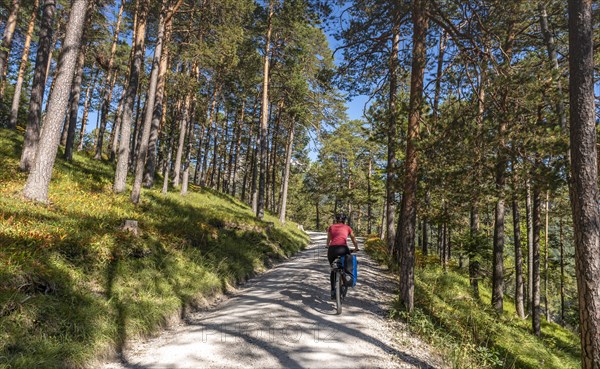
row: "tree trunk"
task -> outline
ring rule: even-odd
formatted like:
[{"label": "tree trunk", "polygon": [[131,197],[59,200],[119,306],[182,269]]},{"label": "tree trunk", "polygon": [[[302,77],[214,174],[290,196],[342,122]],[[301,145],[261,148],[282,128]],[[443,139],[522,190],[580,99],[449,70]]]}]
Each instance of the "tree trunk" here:
[{"label": "tree trunk", "polygon": [[18,114],[21,97],[21,95],[25,72],[28,64],[30,47],[31,41],[35,26],[39,4],[39,0],[34,0],[33,12],[29,22],[25,40],[22,53],[21,60],[17,76],[17,80],[12,101],[10,118],[8,127],[11,129],[15,129],[17,125]]},{"label": "tree trunk", "polygon": [[412,312],[414,305],[415,224],[416,220],[418,169],[418,160],[417,145],[419,138],[419,128],[423,98],[423,89],[424,71],[426,63],[426,37],[428,25],[428,20],[425,10],[426,1],[416,0],[413,3],[413,44],[409,109],[407,143],[405,165],[405,179],[401,210],[400,266],[400,302],[408,312]]},{"label": "tree trunk", "polygon": [[392,48],[389,61],[390,88],[389,95],[389,104],[390,116],[388,124],[387,141],[387,163],[386,170],[387,174],[386,187],[386,242],[390,256],[394,253],[394,246],[396,237],[395,222],[396,182],[397,182],[396,153],[397,149],[399,117],[397,102],[398,64],[398,57],[400,37],[400,16],[396,11],[392,32]]},{"label": "tree trunk", "polygon": [[503,311],[504,275],[503,261],[504,241],[505,205],[504,195],[505,177],[505,171],[506,161],[504,153],[504,136],[506,129],[506,124],[504,121],[499,124],[498,134],[500,138],[496,168],[496,189],[498,198],[496,202],[495,215],[494,237],[493,244],[493,266],[492,289],[492,306],[500,315]]},{"label": "tree trunk", "polygon": [[12,41],[17,23],[21,2],[20,0],[12,0],[12,8],[6,23],[5,26],[3,38],[0,47],[0,100],[4,99],[5,83],[8,62],[12,45]]},{"label": "tree trunk", "polygon": [[179,187],[181,183],[181,165],[184,151],[185,147],[185,139],[187,131],[188,122],[187,121],[188,110],[190,104],[188,100],[190,96],[188,95],[184,104],[182,117],[180,126],[178,144],[175,159],[173,179],[173,187]]},{"label": "tree trunk", "polygon": [[47,111],[47,116],[41,134],[42,139],[38,148],[32,169],[24,189],[24,196],[29,199],[41,202],[47,202],[49,185],[60,138],[60,129],[64,120],[69,98],[71,85],[75,71],[86,15],[88,0],[73,0],[65,37],[58,67],[60,71],[58,75],[55,88],[50,96]]},{"label": "tree trunk", "polygon": [[129,81],[126,93],[122,120],[120,130],[120,141],[113,190],[117,194],[125,191],[129,165],[131,129],[133,118],[134,103],[138,88],[140,75],[142,67],[145,51],[144,45],[145,39],[148,4],[146,1],[141,1],[136,9],[137,24],[136,26],[133,44],[132,59],[129,76]]},{"label": "tree trunk", "polygon": [[592,15],[592,0],[569,0],[569,64],[570,126],[570,150],[572,162],[571,171],[572,178],[571,195],[575,241],[575,260],[579,302],[580,331],[582,351],[582,367],[588,369],[600,367],[600,293],[599,283],[600,279],[600,211],[598,205],[598,180],[595,114],[593,40]]},{"label": "tree trunk", "polygon": [[[242,201],[246,202],[246,196],[248,184],[248,181],[251,176],[251,166],[253,161],[252,158],[253,148],[252,144],[254,141],[253,137],[254,133],[253,131],[254,125],[251,118],[249,126],[249,132],[248,134],[246,154],[244,165],[245,167],[243,179],[242,184],[242,190],[241,197]],[[256,98],[253,109],[254,115],[256,111],[258,103],[258,98]]]},{"label": "tree trunk", "polygon": [[[123,88],[115,116],[113,127],[111,133],[111,142],[109,146],[110,156],[109,161],[114,162],[117,157],[120,137],[121,126],[126,95],[127,93],[127,89]],[[128,82],[126,81],[125,85],[128,85]]]},{"label": "tree trunk", "polygon": [[284,103],[282,99],[278,106],[278,115],[277,122],[275,128],[272,133],[272,137],[271,142],[272,144],[270,165],[271,177],[270,183],[271,191],[271,212],[276,213],[278,209],[278,205],[276,201],[276,191],[277,167],[278,145],[278,141],[277,137],[281,128],[281,121],[283,113],[284,107]]},{"label": "tree trunk", "polygon": [[[67,132],[67,138],[65,144],[64,158],[68,161],[72,160],[74,146],[75,134],[81,94],[81,86],[82,82],[85,59],[86,46],[85,45],[81,47],[77,63],[76,74],[71,87],[71,93],[70,102],[71,102]],[[89,20],[85,23],[89,24]]]},{"label": "tree trunk", "polygon": [[284,175],[282,179],[282,192],[279,219],[282,223],[285,223],[288,192],[288,186],[289,180],[294,139],[295,122],[292,118],[291,125],[289,130],[289,134],[288,141],[286,149],[286,155],[285,170]]},{"label": "tree trunk", "polygon": [[559,66],[555,44],[555,42],[552,33],[549,29],[545,2],[541,1],[538,4],[538,8],[540,12],[540,24],[543,37],[547,48],[548,56],[552,64],[552,67],[556,74],[558,95],[558,100],[556,104],[556,112],[559,119],[559,125],[562,131],[566,133],[567,126],[564,103],[563,100],[563,89],[559,74]]},{"label": "tree trunk", "polygon": [[533,333],[537,336],[541,336],[540,319],[541,312],[540,301],[540,244],[541,222],[541,202],[539,185],[534,184],[533,189],[533,203],[532,207],[533,227],[533,235],[532,278],[532,323]]},{"label": "tree trunk", "polygon": [[20,163],[20,169],[24,171],[30,171],[32,165],[35,158],[40,133],[42,110],[42,105],[46,79],[47,68],[52,50],[53,38],[53,30],[54,16],[56,8],[56,0],[44,0],[37,53],[30,98],[30,105],[25,134],[24,145]]},{"label": "tree trunk", "polygon": [[560,257],[560,287],[561,315],[561,319],[560,321],[562,326],[565,326],[565,282],[564,255],[563,234],[563,230],[562,217],[559,220],[559,235]]},{"label": "tree trunk", "polygon": [[173,15],[178,9],[183,0],[179,0],[168,13],[165,20],[164,29],[164,35],[162,43],[162,51],[160,58],[158,75],[156,91],[151,120],[151,127],[148,145],[148,153],[143,184],[147,188],[151,188],[154,183],[158,150],[157,143],[158,139],[158,135],[161,125],[164,107],[165,96],[166,74],[168,70],[169,52],[168,45],[172,32],[172,25]]},{"label": "tree trunk", "polygon": [[245,99],[242,103],[241,114],[237,138],[237,142],[234,153],[234,165],[232,174],[231,183],[232,188],[231,191],[231,195],[235,197],[236,195],[236,190],[237,186],[236,185],[237,173],[239,162],[239,157],[241,146],[242,130],[243,130],[245,115]]},{"label": "tree trunk", "polygon": [[515,305],[517,316],[524,320],[525,316],[523,298],[524,289],[523,280],[523,264],[521,248],[520,222],[520,218],[517,198],[515,193],[513,196],[513,219],[514,241],[515,263]]},{"label": "tree trunk", "polygon": [[[134,131],[131,142],[130,150],[129,163],[129,170],[133,173],[135,173],[135,169],[139,147],[143,130],[142,129],[142,117],[145,116],[145,113],[147,106],[145,103],[147,99],[147,92],[146,95],[146,99],[142,100],[142,94],[139,94],[137,101],[137,105],[135,110]],[[143,108],[142,107],[142,101],[144,101]],[[98,128],[98,125],[95,126]]]},{"label": "tree trunk", "polygon": [[528,266],[527,303],[528,312],[531,313],[533,312],[532,305],[533,307],[533,237],[534,233],[533,224],[533,206],[532,201],[531,186],[528,180],[527,182],[526,187],[526,210],[527,242],[528,255],[527,262]]},{"label": "tree trunk", "polygon": [[261,122],[258,146],[260,147],[259,174],[259,178],[258,191],[256,204],[256,216],[262,220],[264,216],[265,198],[266,193],[267,159],[267,144],[266,146],[269,111],[269,97],[268,93],[269,83],[269,72],[272,25],[272,21],[274,10],[274,0],[270,0],[267,22],[267,29],[265,47],[263,73],[262,96]]},{"label": "tree trunk", "polygon": [[163,186],[161,192],[162,194],[166,194],[168,192],[169,176],[170,169],[172,158],[172,151],[174,142],[175,130],[175,120],[173,120],[171,125],[171,129],[169,135],[169,139],[167,149],[167,157],[164,163],[163,168]]},{"label": "tree trunk", "polygon": [[[86,90],[85,100],[80,132],[79,137],[79,141],[77,151],[82,151],[83,149],[84,137],[86,129],[93,92],[95,88],[96,83],[99,72],[99,69],[97,69],[91,82],[88,86]],[[91,69],[95,69],[94,65]]]},{"label": "tree trunk", "polygon": [[[158,77],[163,48],[166,24],[171,21],[175,9],[171,7],[167,8],[163,5],[159,21],[159,25],[157,39],[152,66],[149,82],[149,86],[144,119],[143,118],[142,134],[137,155],[131,199],[133,203],[138,204],[140,199],[142,183],[144,176],[144,171],[146,164],[146,160],[149,147],[150,133],[152,125],[155,107],[155,100],[157,92]],[[158,123],[155,132],[156,137],[158,134]],[[181,4],[181,0],[177,3]]]},{"label": "tree trunk", "polygon": [[108,116],[112,99],[112,95],[117,75],[117,71],[113,70],[113,67],[120,30],[125,1],[122,1],[119,10],[115,27],[107,71],[107,84],[103,87],[102,102],[100,113],[100,121],[98,137],[94,159],[98,160],[102,160],[103,143],[104,139],[103,139],[106,128]]},{"label": "tree trunk", "polygon": [[194,116],[193,115],[192,97],[188,94],[186,98],[186,104],[183,118],[187,123],[187,146],[185,155],[185,159],[183,163],[183,167],[182,182],[180,193],[182,195],[186,195],[188,191],[189,175],[189,171],[193,139],[193,120],[190,118]]},{"label": "tree trunk", "polygon": [[549,238],[548,231],[549,233],[549,191],[546,192],[545,211],[545,240],[544,244],[545,248],[544,263],[544,299],[546,320],[550,323],[550,315],[548,301],[548,250],[549,246],[548,242]]}]

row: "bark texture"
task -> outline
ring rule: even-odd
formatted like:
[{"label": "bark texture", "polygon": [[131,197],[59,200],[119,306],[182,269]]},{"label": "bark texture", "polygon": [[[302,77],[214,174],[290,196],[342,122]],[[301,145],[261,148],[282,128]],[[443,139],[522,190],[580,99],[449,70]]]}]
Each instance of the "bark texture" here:
[{"label": "bark texture", "polygon": [[144,56],[144,46],[148,5],[146,1],[140,1],[137,11],[137,23],[135,32],[134,49],[132,55],[132,61],[129,76],[129,81],[125,97],[123,115],[120,130],[120,137],[119,148],[117,156],[117,164],[113,189],[114,193],[120,193],[125,191],[126,187],[126,180],[128,172],[130,151],[131,128],[133,120],[133,112]]},{"label": "bark texture", "polygon": [[9,128],[14,129],[17,125],[19,105],[20,105],[21,95],[24,78],[24,76],[28,63],[31,41],[35,26],[39,4],[39,0],[35,0],[33,6],[33,12],[29,22],[22,53],[21,60],[17,76],[17,79],[11,106],[11,111],[9,121]]},{"label": "bark texture", "polygon": [[29,199],[41,202],[47,202],[49,185],[60,138],[62,125],[69,100],[70,88],[75,72],[87,10],[88,0],[75,0],[72,5],[58,68],[59,68],[55,87],[49,99],[46,120],[41,133],[41,139],[36,155],[33,167],[28,177],[24,192],[24,196]]},{"label": "bark texture", "polygon": [[418,167],[418,155],[416,145],[419,139],[419,129],[423,91],[424,70],[426,63],[426,37],[428,25],[428,20],[425,10],[427,0],[414,0],[413,5],[413,57],[412,64],[409,109],[409,115],[405,169],[405,179],[401,210],[400,245],[400,300],[406,310],[410,313],[414,307],[414,275],[415,253],[415,232],[417,199]]},{"label": "bark texture", "polygon": [[43,95],[46,82],[47,69],[51,56],[53,41],[54,19],[56,8],[56,0],[45,0],[42,11],[42,15],[38,46],[31,90],[29,111],[25,133],[24,145],[20,163],[20,169],[24,171],[30,171],[32,165],[34,160],[40,135]]},{"label": "bark texture", "polygon": [[122,1],[119,10],[115,27],[107,71],[107,84],[103,87],[102,100],[99,129],[94,159],[98,160],[102,159],[103,144],[104,138],[104,133],[106,129],[107,121],[111,103],[113,90],[117,75],[116,71],[113,70],[114,58],[116,53],[116,49],[119,36],[122,17],[124,9],[125,1]]},{"label": "bark texture", "polygon": [[593,75],[594,71],[592,15],[592,0],[568,0],[569,16],[569,61],[570,77],[569,81],[570,107],[570,147],[572,162],[571,200],[575,239],[576,273],[578,290],[580,329],[583,369],[600,368],[600,213],[598,205],[598,184],[594,86]]},{"label": "bark texture", "polygon": [[21,2],[20,0],[12,0],[12,6],[11,11],[7,20],[4,31],[2,42],[0,49],[0,99],[4,98],[5,83],[5,79],[6,75],[9,56],[13,37],[17,23],[17,20],[20,8]]},{"label": "bark texture", "polygon": [[260,147],[259,172],[259,179],[256,206],[256,214],[259,219],[263,219],[264,213],[266,190],[267,162],[267,142],[269,110],[269,94],[268,96],[269,82],[270,50],[271,45],[272,21],[274,10],[274,0],[270,0],[269,5],[269,12],[267,22],[267,28],[263,71],[262,96],[261,121],[258,147]]}]

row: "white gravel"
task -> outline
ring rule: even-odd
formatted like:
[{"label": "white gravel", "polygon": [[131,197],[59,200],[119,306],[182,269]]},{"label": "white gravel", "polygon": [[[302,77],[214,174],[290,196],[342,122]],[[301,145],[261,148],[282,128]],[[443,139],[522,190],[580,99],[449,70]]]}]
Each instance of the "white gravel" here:
[{"label": "white gravel", "polygon": [[232,296],[208,311],[191,313],[184,322],[148,341],[131,344],[119,362],[103,363],[103,369],[146,368],[428,368],[445,368],[442,362],[424,343],[410,335],[400,323],[390,321],[385,317],[396,286],[395,280],[362,252],[358,252],[359,276],[357,286],[349,291],[343,307],[343,315],[335,315],[334,302],[329,299],[329,270],[324,245],[326,234],[309,232],[313,242],[311,246],[289,260],[250,281]]}]

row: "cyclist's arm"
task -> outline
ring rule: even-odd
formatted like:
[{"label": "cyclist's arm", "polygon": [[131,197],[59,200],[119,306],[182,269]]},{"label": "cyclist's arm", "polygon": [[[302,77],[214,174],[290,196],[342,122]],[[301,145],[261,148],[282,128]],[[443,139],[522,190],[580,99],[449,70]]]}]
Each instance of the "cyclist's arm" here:
[{"label": "cyclist's arm", "polygon": [[358,245],[355,237],[353,232],[351,230],[350,234],[349,234],[353,244],[354,244],[354,251],[359,251]]},{"label": "cyclist's arm", "polygon": [[331,241],[331,234],[329,228],[327,231],[327,236],[326,247],[329,247],[329,245]]}]

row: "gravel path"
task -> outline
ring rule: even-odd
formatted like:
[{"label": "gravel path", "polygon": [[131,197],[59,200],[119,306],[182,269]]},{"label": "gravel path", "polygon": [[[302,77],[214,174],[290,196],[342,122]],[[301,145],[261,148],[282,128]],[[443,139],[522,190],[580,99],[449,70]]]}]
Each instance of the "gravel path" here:
[{"label": "gravel path", "polygon": [[103,369],[146,368],[380,368],[444,368],[440,361],[424,343],[410,336],[401,324],[386,319],[387,310],[395,288],[395,280],[359,251],[359,278],[356,288],[350,289],[344,303],[342,315],[335,315],[335,303],[329,299],[328,267],[324,246],[326,234],[311,232],[312,245],[291,259],[250,281],[233,296],[209,311],[190,314],[186,321],[155,338],[142,343],[133,344],[126,352],[120,363],[105,363]]}]

